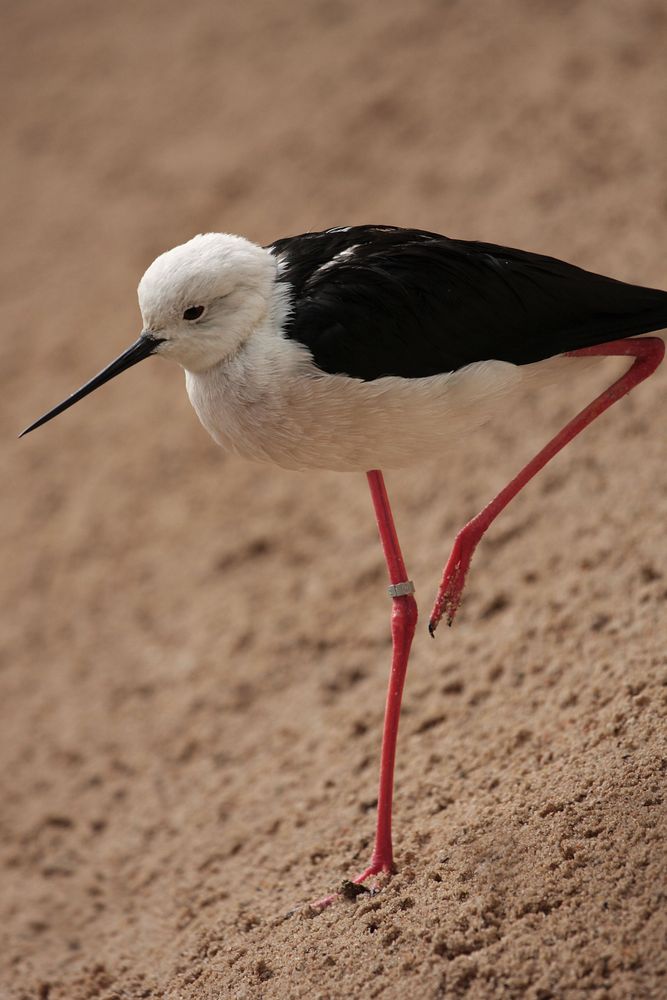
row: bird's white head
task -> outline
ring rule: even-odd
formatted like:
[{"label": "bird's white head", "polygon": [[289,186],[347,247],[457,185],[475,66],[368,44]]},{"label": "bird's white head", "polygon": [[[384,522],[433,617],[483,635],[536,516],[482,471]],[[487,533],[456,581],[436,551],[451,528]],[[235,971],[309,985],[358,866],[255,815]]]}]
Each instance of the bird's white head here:
[{"label": "bird's white head", "polygon": [[139,283],[138,295],[144,326],[143,334],[158,342],[154,352],[175,361],[192,372],[205,371],[233,353],[265,317],[270,306],[276,271],[275,258],[266,250],[239,236],[209,232],[198,236],[158,257],[149,267]]},{"label": "bird's white head", "polygon": [[270,312],[275,294],[276,260],[270,252],[239,236],[215,233],[196,236],[188,242],[161,255],[151,264],[140,281],[138,292],[144,327],[138,340],[90,381],[28,427],[23,435],[51,419],[118,374],[152,354],[158,354],[175,361],[189,371],[203,372],[234,354]]}]

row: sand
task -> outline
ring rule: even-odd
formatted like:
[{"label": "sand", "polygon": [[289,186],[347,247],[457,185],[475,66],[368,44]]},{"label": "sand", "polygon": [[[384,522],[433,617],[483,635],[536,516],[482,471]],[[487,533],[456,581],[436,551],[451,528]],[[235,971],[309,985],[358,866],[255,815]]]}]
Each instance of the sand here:
[{"label": "sand", "polygon": [[474,438],[444,462],[387,477],[422,614],[408,678],[399,750],[395,820],[397,874],[380,889],[311,917],[307,905],[365,866],[373,833],[377,757],[389,652],[389,609],[381,555],[363,476],[292,474],[227,457],[209,441],[189,407],[177,368],[149,360],[21,443],[15,432],[106,364],[138,335],[135,283],[154,255],[201,230],[224,229],[262,241],[308,229],[366,221],[409,225],[546,252],[624,279],[666,287],[667,179],[667,12],[660,2],[444,2],[176,3],[29,0],[4,4],[0,110],[3,132],[0,285],[2,300],[2,622],[0,628],[0,997],[4,1000],[283,998],[657,998],[667,996],[665,853],[667,519],[666,368],[613,409],[550,466],[502,516],[476,555],[459,621],[430,641],[425,620],[454,533],[618,367],[606,362],[533,400],[504,424]]}]

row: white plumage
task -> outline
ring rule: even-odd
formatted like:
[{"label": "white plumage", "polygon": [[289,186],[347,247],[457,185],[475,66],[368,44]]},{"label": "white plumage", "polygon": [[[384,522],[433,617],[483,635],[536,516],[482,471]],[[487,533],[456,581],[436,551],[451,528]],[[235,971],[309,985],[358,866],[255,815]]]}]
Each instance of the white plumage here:
[{"label": "white plumage", "polygon": [[[516,398],[604,355],[633,359],[633,366],[570,421],[456,537],[429,620],[431,636],[444,616],[450,625],[458,609],[470,561],[480,538],[515,495],[577,434],[657,368],[665,352],[662,340],[640,336],[667,326],[667,295],[663,292],[624,284],[540,255],[413,230],[369,225],[287,238],[265,248],[226,233],[201,235],[157,258],[143,276],[138,289],[144,327],[140,338],[97,376],[26,429],[38,427],[122,371],[154,353],[175,361],[185,369],[188,395],[202,423],[219,444],[240,455],[292,469],[323,468],[342,471],[366,471],[391,584],[393,652],[382,745],[375,844],[368,867],[354,881],[394,870],[391,821],[395,751],[403,686],[418,610],[402,556],[380,468],[402,467],[445,453],[488,420],[516,420]],[[330,895],[316,905],[325,906],[335,897]]]},{"label": "white plumage", "polygon": [[[554,359],[525,367],[494,360],[479,361],[458,371],[415,379],[390,376],[370,381],[319,371],[306,347],[282,333],[292,305],[288,285],[274,281],[281,259],[240,237],[224,234],[206,234],[159,256],[144,274],[138,289],[145,334],[165,340],[154,351],[184,366],[188,396],[202,424],[219,445],[243,457],[298,470],[313,468],[347,471],[410,466],[459,445],[468,434],[499,414],[510,391],[552,379]],[[205,305],[204,315],[194,324],[182,320],[183,309],[194,302]],[[336,256],[351,256],[354,246]]]}]

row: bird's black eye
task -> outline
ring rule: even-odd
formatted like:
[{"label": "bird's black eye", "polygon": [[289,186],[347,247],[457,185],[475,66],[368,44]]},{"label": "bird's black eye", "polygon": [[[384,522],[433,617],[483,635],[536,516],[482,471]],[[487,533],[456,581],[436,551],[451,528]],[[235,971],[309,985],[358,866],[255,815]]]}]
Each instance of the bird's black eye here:
[{"label": "bird's black eye", "polygon": [[204,311],[204,306],[193,306],[186,309],[183,314],[183,319],[188,321],[192,321],[197,319],[201,317]]}]

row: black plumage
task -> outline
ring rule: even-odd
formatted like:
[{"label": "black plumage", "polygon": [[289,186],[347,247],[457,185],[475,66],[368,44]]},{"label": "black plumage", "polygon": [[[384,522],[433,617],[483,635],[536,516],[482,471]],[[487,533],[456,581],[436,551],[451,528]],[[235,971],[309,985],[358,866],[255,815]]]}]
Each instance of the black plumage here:
[{"label": "black plumage", "polygon": [[473,362],[494,359],[523,365],[577,349],[667,327],[667,292],[621,282],[546,256],[491,244],[457,240],[429,232],[385,226],[361,226],[310,233],[278,240],[268,247],[280,261],[279,279],[291,284],[295,304],[284,333],[308,347],[317,366],[324,372],[371,380],[388,375],[416,378],[455,370]]}]

